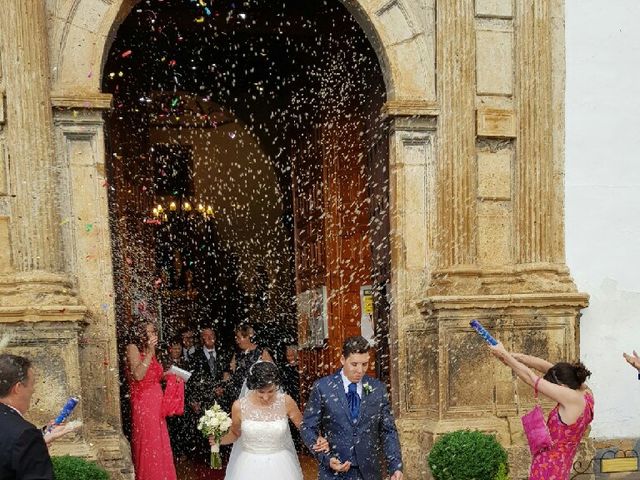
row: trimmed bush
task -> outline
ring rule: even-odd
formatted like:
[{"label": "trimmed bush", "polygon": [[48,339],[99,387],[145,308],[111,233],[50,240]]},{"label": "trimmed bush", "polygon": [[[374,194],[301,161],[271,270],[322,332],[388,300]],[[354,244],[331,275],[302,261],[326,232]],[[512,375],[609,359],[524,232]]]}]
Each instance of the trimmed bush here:
[{"label": "trimmed bush", "polygon": [[52,461],[54,470],[54,476],[55,480],[109,480],[109,475],[103,468],[94,463],[82,458],[67,455],[63,456],[56,456],[52,457]]},{"label": "trimmed bush", "polygon": [[499,444],[494,435],[489,435],[478,431],[460,430],[445,434],[436,441],[428,457],[428,463],[435,480],[507,480],[508,467],[507,454],[503,447]]}]

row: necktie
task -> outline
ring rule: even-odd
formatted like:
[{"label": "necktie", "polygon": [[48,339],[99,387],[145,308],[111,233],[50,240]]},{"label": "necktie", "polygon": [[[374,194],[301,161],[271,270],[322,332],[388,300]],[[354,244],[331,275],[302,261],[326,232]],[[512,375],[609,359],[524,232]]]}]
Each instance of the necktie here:
[{"label": "necktie", "polygon": [[347,399],[352,419],[353,421],[357,420],[359,414],[360,406],[360,397],[357,392],[357,383],[350,383],[348,387]]},{"label": "necktie", "polygon": [[215,363],[215,355],[214,357],[215,352],[211,349],[209,352],[208,350],[209,356],[208,362],[212,376],[215,376],[216,372]]}]

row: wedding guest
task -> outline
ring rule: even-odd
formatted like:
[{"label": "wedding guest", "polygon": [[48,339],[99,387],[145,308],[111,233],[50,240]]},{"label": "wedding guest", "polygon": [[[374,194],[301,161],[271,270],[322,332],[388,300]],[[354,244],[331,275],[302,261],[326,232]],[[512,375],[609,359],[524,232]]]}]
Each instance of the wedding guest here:
[{"label": "wedding guest", "polygon": [[228,405],[225,400],[224,393],[224,372],[228,366],[223,354],[216,347],[216,332],[211,326],[204,326],[200,332],[201,347],[197,348],[191,357],[189,368],[192,374],[187,384],[187,410],[185,422],[190,425],[189,431],[185,432],[190,449],[199,457],[206,458],[209,452],[208,443],[196,428],[199,419],[202,415],[203,411],[209,408],[216,402],[224,409],[228,409]]},{"label": "wedding guest", "polygon": [[320,463],[319,480],[330,480],[338,478],[348,480],[381,480],[386,466],[384,477],[393,480],[403,480],[402,457],[398,435],[385,386],[382,382],[366,375],[370,363],[369,342],[361,336],[353,336],[344,341],[341,359],[342,369],[336,373],[322,378],[314,383],[304,413],[304,417],[300,433],[308,448],[312,449],[318,435],[322,434],[330,444],[330,453],[313,453]]},{"label": "wedding guest", "polygon": [[211,326],[201,328],[200,337],[202,346],[193,353],[189,366],[192,376],[187,384],[187,392],[188,402],[193,411],[198,414],[204,409],[211,407],[215,401],[220,404],[224,392],[223,377],[227,364],[223,354],[216,348],[216,332]]},{"label": "wedding guest", "polygon": [[182,345],[182,355],[185,362],[189,362],[196,350],[195,341],[195,335],[193,330],[188,327],[184,327],[180,332]]},{"label": "wedding guest", "polygon": [[168,342],[167,350],[169,366],[174,365],[177,367],[184,369],[187,369],[188,363],[183,354],[182,340],[180,336],[175,336]]},{"label": "wedding guest", "polygon": [[285,392],[290,395],[298,405],[300,402],[300,375],[298,363],[298,351],[296,345],[287,345],[285,353],[285,362],[282,368],[282,386]]},{"label": "wedding guest", "polygon": [[8,354],[0,354],[0,429],[3,433],[0,437],[0,480],[21,480],[33,479],[46,480],[53,479],[53,469],[47,447],[50,443],[74,430],[67,425],[59,425],[49,429],[43,436],[43,429],[39,429],[22,417],[29,409],[36,382],[36,374],[30,360],[24,357]]},{"label": "wedding guest", "polygon": [[230,404],[238,398],[245,383],[251,366],[260,360],[273,362],[273,359],[267,350],[256,343],[256,336],[254,328],[248,324],[241,324],[235,328],[235,341],[240,352],[235,354],[232,359],[230,365],[231,377],[227,387],[227,397]]},{"label": "wedding guest", "polygon": [[[294,401],[298,406],[300,403],[300,375],[298,363],[298,351],[296,345],[287,345],[285,348],[285,362],[281,368],[282,388]],[[295,448],[298,452],[303,450],[303,445],[298,428],[292,428],[294,424],[290,423],[290,427]]]},{"label": "wedding guest", "polygon": [[[174,456],[175,459],[182,459],[188,450],[188,445],[185,440],[189,435],[188,429],[192,426],[186,421],[183,415],[172,416],[167,418],[167,426]],[[173,365],[183,369],[188,369],[185,361],[183,355],[181,336],[175,335],[169,342],[167,349],[168,369]]]},{"label": "wedding guest", "polygon": [[638,378],[640,381],[640,357],[636,351],[634,350],[632,355],[626,354],[628,353],[623,353],[623,356],[628,363],[632,366],[637,369],[638,373]]},{"label": "wedding guest", "polygon": [[27,358],[8,354],[0,354],[0,432],[0,479],[13,480],[32,479],[53,480],[53,468],[47,447],[41,430],[23,418],[29,409],[36,382],[36,375],[31,363]]},{"label": "wedding guest", "polygon": [[130,337],[126,349],[127,376],[130,386],[130,394],[132,429],[132,451],[136,480],[176,480],[176,472],[165,417],[163,411],[163,393],[160,382],[163,376],[163,369],[156,357],[156,348],[158,341],[156,326],[152,323],[144,322],[134,325],[130,330]]},{"label": "wedding guest", "polygon": [[[557,405],[548,415],[547,424],[553,443],[552,447],[533,456],[529,480],[568,479],[576,452],[578,446],[589,425],[593,419],[594,399],[585,382],[591,373],[581,362],[573,363],[561,362],[554,364],[542,359],[524,354],[508,352],[500,342],[494,346],[489,346],[491,353],[512,369],[519,378],[542,394],[555,401]],[[542,378],[530,369],[534,369],[543,374]]]}]

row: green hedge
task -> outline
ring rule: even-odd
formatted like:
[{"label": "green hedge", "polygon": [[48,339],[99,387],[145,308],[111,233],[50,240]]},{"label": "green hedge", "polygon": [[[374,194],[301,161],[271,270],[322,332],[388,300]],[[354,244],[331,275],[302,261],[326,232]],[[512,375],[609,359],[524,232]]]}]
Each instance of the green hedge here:
[{"label": "green hedge", "polygon": [[460,430],[445,434],[436,441],[428,457],[428,463],[435,480],[508,480],[508,466],[507,453],[494,436],[477,431]]},{"label": "green hedge", "polygon": [[55,480],[109,480],[109,475],[103,468],[94,463],[82,458],[67,455],[63,456],[56,456],[52,457],[52,461],[54,470],[54,476]]}]

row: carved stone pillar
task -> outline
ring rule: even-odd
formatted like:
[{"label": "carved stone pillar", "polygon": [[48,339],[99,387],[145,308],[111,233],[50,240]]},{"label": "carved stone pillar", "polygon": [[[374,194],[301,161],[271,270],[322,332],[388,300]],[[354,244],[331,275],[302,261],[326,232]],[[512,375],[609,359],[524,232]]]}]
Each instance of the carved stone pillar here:
[{"label": "carved stone pillar", "polygon": [[63,226],[64,253],[65,263],[80,297],[87,308],[87,317],[80,344],[79,358],[82,366],[80,373],[83,387],[82,391],[85,407],[85,439],[91,446],[90,455],[100,460],[115,479],[130,479],[132,475],[130,451],[128,443],[122,434],[116,330],[108,207],[102,110],[110,107],[111,95],[96,94],[73,97],[53,93],[55,138],[57,148],[56,163],[60,173],[58,186],[61,207],[69,219]]},{"label": "carved stone pillar", "polygon": [[[438,106],[436,172],[434,194],[437,222],[425,240],[429,246],[426,294],[418,303],[422,316],[416,317],[406,305],[413,300],[401,291],[393,297],[410,315],[397,314],[399,359],[397,371],[405,386],[399,393],[401,436],[405,444],[429,448],[444,432],[471,427],[495,434],[510,453],[511,478],[526,478],[529,459],[519,418],[532,405],[531,390],[493,360],[487,348],[468,325],[471,319],[481,320],[510,350],[521,351],[556,361],[576,359],[579,353],[578,324],[581,309],[587,307],[588,297],[580,293],[569,276],[563,255],[562,152],[556,143],[562,139],[563,120],[554,104],[563,102],[554,78],[565,75],[556,53],[565,47],[551,20],[562,18],[561,0],[454,0],[438,2],[437,45]],[[401,233],[401,246],[412,233]],[[394,261],[394,268],[403,273],[402,264]],[[394,284],[396,289],[402,285],[402,276]],[[411,459],[420,452],[406,452]]]},{"label": "carved stone pillar", "polygon": [[516,173],[516,220],[517,224],[516,263],[551,263],[562,261],[561,254],[554,247],[552,232],[563,228],[562,221],[557,221],[558,208],[554,204],[553,154],[551,110],[552,106],[551,33],[550,2],[546,0],[517,1],[516,29],[517,107],[519,112]]},{"label": "carved stone pillar", "polygon": [[437,230],[434,204],[436,185],[436,131],[438,110],[432,105],[389,102],[384,108],[390,120],[389,180],[392,280],[392,321],[389,331],[390,354],[392,366],[392,396],[402,443],[407,478],[426,478],[423,443],[414,433],[424,429],[425,412],[430,408],[433,398],[428,392],[432,389],[431,377],[423,370],[419,370],[425,365],[417,360],[423,352],[415,349],[412,326],[421,322],[421,315],[417,305],[426,288],[426,273],[436,262],[433,247]]},{"label": "carved stone pillar", "polygon": [[52,115],[49,95],[50,89],[45,7],[41,0],[6,0],[2,5],[2,14],[0,18],[0,51],[2,55],[7,108],[5,126],[9,165],[10,221],[12,265],[17,272],[43,271],[48,272],[60,272],[62,268],[60,250],[61,244],[58,212],[54,192],[54,171],[53,166],[54,150],[52,134]]},{"label": "carved stone pillar", "polygon": [[469,0],[438,2],[437,29],[437,39],[438,91],[440,108],[439,127],[439,141],[437,181],[438,191],[437,204],[439,245],[438,252],[439,256],[438,267],[446,269],[454,266],[474,264],[476,259],[475,190],[475,93],[473,87],[475,81],[474,2]]}]

